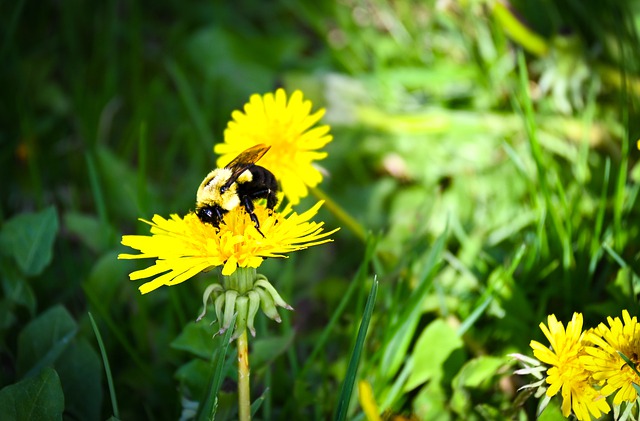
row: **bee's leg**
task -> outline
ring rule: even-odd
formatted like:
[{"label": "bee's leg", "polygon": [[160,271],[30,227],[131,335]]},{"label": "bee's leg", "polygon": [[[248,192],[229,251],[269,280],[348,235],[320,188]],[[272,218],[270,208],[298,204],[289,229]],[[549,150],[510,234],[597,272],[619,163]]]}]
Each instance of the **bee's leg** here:
[{"label": "bee's leg", "polygon": [[265,188],[265,189],[254,192],[251,195],[252,200],[263,198],[267,200],[267,209],[273,211],[273,210],[277,204],[278,199],[276,193],[278,191],[271,188]]},{"label": "bee's leg", "polygon": [[270,189],[269,188],[267,195],[267,208],[271,210],[273,210],[277,204],[277,196],[275,191]]},{"label": "bee's leg", "polygon": [[264,234],[261,232],[259,222],[257,217],[254,213],[254,205],[252,200],[249,196],[245,196],[243,199],[243,204],[246,210],[255,226],[256,230],[261,234],[263,238],[265,238]]}]

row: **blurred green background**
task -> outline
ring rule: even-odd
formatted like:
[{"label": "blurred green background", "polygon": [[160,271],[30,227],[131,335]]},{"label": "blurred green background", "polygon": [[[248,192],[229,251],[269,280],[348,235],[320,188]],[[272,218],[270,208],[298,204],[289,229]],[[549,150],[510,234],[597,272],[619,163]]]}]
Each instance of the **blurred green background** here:
[{"label": "blurred green background", "polygon": [[[529,340],[543,340],[538,325],[551,312],[566,323],[574,311],[584,312],[588,328],[626,308],[637,315],[640,213],[636,205],[640,178],[638,159],[640,71],[638,1],[495,3],[491,1],[252,1],[18,1],[0,3],[0,202],[0,413],[32,413],[34,419],[94,420],[114,416],[114,392],[120,419],[188,419],[204,396],[214,366],[226,363],[217,419],[235,418],[234,352],[219,359],[220,338],[211,339],[215,326],[193,322],[201,310],[203,288],[217,276],[212,272],[142,297],[127,274],[145,265],[116,260],[122,234],[149,232],[136,218],[185,213],[194,208],[195,190],[216,161],[212,151],[235,109],[241,109],[252,93],[299,89],[326,113],[323,122],[333,127],[321,192],[359,222],[368,238],[364,241],[326,206],[318,218],[330,229],[342,226],[333,243],[298,253],[287,260],[268,261],[260,268],[297,311],[285,314],[281,325],[259,321],[257,338],[251,341],[253,399],[260,398],[256,419],[329,419],[333,416],[374,274],[381,285],[356,379],[368,381],[383,416],[433,420],[531,419],[538,402],[515,393],[528,379],[514,377],[509,352],[530,353]],[[110,393],[90,311],[100,332],[115,386]],[[364,420],[356,390],[349,405],[348,419]],[[556,401],[544,413],[550,419],[561,418]]]}]

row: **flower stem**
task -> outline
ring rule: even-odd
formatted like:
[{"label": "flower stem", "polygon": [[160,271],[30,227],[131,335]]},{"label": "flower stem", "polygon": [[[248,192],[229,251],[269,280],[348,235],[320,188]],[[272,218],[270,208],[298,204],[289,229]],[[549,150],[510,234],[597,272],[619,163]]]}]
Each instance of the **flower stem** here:
[{"label": "flower stem", "polygon": [[314,196],[321,200],[325,200],[325,207],[334,214],[334,216],[344,223],[358,238],[364,242],[366,242],[367,235],[361,224],[357,221],[319,188],[310,188],[310,190]]},{"label": "flower stem", "polygon": [[239,410],[239,421],[251,421],[250,382],[250,369],[249,364],[248,341],[246,330],[246,328],[237,339],[238,365],[238,388]]}]

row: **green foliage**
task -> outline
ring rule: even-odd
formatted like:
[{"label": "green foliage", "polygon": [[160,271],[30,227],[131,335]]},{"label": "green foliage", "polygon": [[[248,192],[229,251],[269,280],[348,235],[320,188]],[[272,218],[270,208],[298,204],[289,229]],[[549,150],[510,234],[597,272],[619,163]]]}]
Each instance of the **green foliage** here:
[{"label": "green foliage", "polygon": [[356,340],[349,362],[344,382],[341,389],[334,419],[340,421],[344,420],[346,417],[354,386],[361,356],[365,345],[365,341],[375,304],[378,287],[378,281],[374,278],[370,292],[368,296],[362,319],[360,323]]},{"label": "green foliage", "polygon": [[5,223],[0,234],[0,247],[13,258],[23,273],[28,276],[38,276],[52,260],[52,245],[58,230],[58,220],[56,211],[54,207],[49,207],[41,212],[32,214],[26,213],[18,215]]},{"label": "green foliage", "polygon": [[41,371],[38,376],[24,379],[19,382],[4,388],[0,391],[0,409],[4,418],[17,420],[21,419],[40,420],[63,420],[62,416],[64,408],[64,396],[59,377],[55,370],[48,368]]},{"label": "green foliage", "polygon": [[[231,115],[252,95],[281,87],[303,90],[316,108],[324,106],[334,139],[322,164],[328,172],[317,194],[328,199],[319,218],[330,228],[342,226],[333,243],[285,260],[268,260],[261,268],[295,310],[278,325],[257,316],[257,336],[249,341],[255,419],[329,419],[341,405],[345,419],[364,420],[358,396],[339,386],[364,380],[371,384],[379,411],[431,420],[532,419],[538,403],[531,396],[521,407],[513,404],[524,379],[510,375],[515,366],[503,356],[513,351],[530,355],[529,340],[544,340],[538,325],[549,313],[566,322],[574,311],[584,312],[586,326],[627,309],[637,316],[640,266],[638,253],[640,169],[638,162],[640,67],[636,3],[609,0],[585,9],[580,2],[511,2],[518,15],[484,2],[346,1],[219,2],[72,2],[3,2],[0,6],[0,89],[0,288],[0,414],[18,419],[176,419],[181,417],[232,419],[236,416],[235,353],[209,316],[196,324],[204,288],[216,278],[215,271],[141,297],[127,275],[145,263],[116,260],[121,235],[147,232],[136,219],[191,211],[197,186],[216,161],[212,151]],[[539,419],[563,419],[557,399],[552,400]],[[366,306],[373,276],[380,281],[375,307]],[[369,313],[368,335],[355,343],[361,322]],[[113,387],[102,373],[108,361]]]},{"label": "green foliage", "polygon": [[23,328],[18,337],[16,366],[18,379],[23,379],[7,390],[3,404],[6,408],[14,403],[20,419],[34,409],[30,407],[32,401],[45,408],[35,414],[36,419],[44,419],[57,418],[56,413],[62,413],[62,408],[68,415],[84,419],[95,419],[99,417],[102,403],[102,381],[100,361],[92,347],[83,339],[76,338],[78,331],[77,324],[63,307],[57,306],[46,311]]}]

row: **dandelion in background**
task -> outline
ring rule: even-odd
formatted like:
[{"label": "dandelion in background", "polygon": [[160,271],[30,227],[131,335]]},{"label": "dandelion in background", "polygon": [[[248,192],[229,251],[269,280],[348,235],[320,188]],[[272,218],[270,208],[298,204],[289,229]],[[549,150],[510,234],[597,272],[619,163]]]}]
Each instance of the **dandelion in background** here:
[{"label": "dandelion in background", "polygon": [[581,357],[586,354],[584,347],[583,320],[582,314],[575,312],[565,331],[564,325],[556,319],[555,315],[548,315],[548,327],[543,323],[539,324],[541,329],[551,345],[551,349],[536,341],[531,341],[530,345],[536,358],[551,367],[547,370],[546,382],[550,385],[546,392],[550,398],[561,391],[562,401],[562,413],[566,418],[573,411],[578,420],[591,420],[609,412],[610,408],[603,394],[592,386],[591,374],[581,361]]},{"label": "dandelion in background", "polygon": [[216,144],[213,151],[220,155],[217,163],[218,167],[223,167],[241,152],[257,144],[272,146],[268,154],[260,160],[260,165],[272,172],[281,184],[282,191],[292,205],[296,205],[300,199],[308,195],[308,188],[317,186],[322,180],[322,175],[314,162],[326,158],[327,153],[320,150],[332,140],[328,125],[315,126],[325,113],[324,108],[312,113],[312,102],[303,99],[302,91],[295,90],[289,98],[283,89],[279,89],[274,93],[268,93],[264,95],[253,94],[242,112],[237,110],[232,113],[232,118],[224,132],[224,143]]},{"label": "dandelion in background", "polygon": [[596,381],[603,383],[601,393],[607,396],[615,393],[613,400],[613,405],[619,405],[624,402],[635,402],[639,396],[634,385],[640,384],[640,377],[637,370],[637,366],[640,361],[640,328],[636,317],[630,317],[629,311],[625,310],[622,313],[622,320],[618,317],[614,318],[608,317],[607,319],[609,326],[602,323],[595,329],[589,333],[588,338],[594,345],[586,347],[586,355],[580,359]]}]

